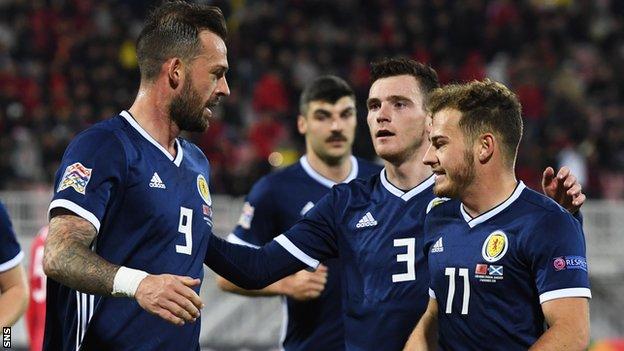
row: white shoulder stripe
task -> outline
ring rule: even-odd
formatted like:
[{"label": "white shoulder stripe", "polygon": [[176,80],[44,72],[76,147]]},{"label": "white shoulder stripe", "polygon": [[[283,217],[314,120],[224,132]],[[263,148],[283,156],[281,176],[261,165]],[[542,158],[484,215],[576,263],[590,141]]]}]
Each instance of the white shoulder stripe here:
[{"label": "white shoulder stripe", "polygon": [[95,228],[97,233],[99,232],[100,226],[100,222],[98,218],[94,214],[69,200],[63,199],[56,199],[51,202],[48,211],[48,218],[49,218],[51,210],[58,207],[67,209],[75,213],[86,220],[90,222]]},{"label": "white shoulder stripe", "polygon": [[0,265],[0,273],[7,271],[17,266],[22,260],[24,256],[24,254],[21,250],[15,257],[1,264]]},{"label": "white shoulder stripe", "polygon": [[591,292],[589,288],[582,288],[570,288],[554,290],[543,293],[539,296],[540,304],[542,304],[545,302],[556,299],[570,297],[581,297],[590,298],[592,297]]},{"label": "white shoulder stripe", "polygon": [[313,269],[317,269],[320,263],[319,261],[311,257],[305,253],[297,247],[283,234],[282,234],[273,239],[278,243],[291,254],[304,263]]},{"label": "white shoulder stripe", "polygon": [[227,241],[234,244],[242,245],[258,249],[260,246],[255,245],[245,241],[242,239],[241,239],[233,233],[230,233],[226,238]]}]

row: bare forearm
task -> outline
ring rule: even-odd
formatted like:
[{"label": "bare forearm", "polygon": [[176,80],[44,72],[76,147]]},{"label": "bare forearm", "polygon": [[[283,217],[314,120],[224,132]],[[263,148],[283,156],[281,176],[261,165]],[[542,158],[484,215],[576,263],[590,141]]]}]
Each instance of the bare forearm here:
[{"label": "bare forearm", "polygon": [[47,276],[71,288],[87,293],[102,295],[110,295],[112,291],[114,278],[119,267],[105,260],[92,251],[89,247],[96,234],[95,229],[90,223],[76,216],[70,215],[60,215],[53,218],[50,223],[50,227],[44,255],[44,269]]},{"label": "bare forearm", "polygon": [[561,325],[559,326],[554,326],[548,329],[529,350],[532,351],[567,351],[586,350],[588,343],[588,337],[584,331],[574,329],[574,328]]},{"label": "bare forearm", "polygon": [[404,348],[404,351],[421,351],[436,350],[438,329],[437,322],[437,302],[430,301],[428,308],[419,321],[410,336]]},{"label": "bare forearm", "polygon": [[589,343],[590,326],[589,317],[589,306],[587,298],[563,298],[548,301],[542,304],[542,308],[546,322],[550,326],[529,350],[533,351],[585,350]]},{"label": "bare forearm", "polygon": [[11,326],[19,319],[26,309],[28,302],[28,291],[26,285],[22,286],[15,286],[0,294],[0,326]]}]

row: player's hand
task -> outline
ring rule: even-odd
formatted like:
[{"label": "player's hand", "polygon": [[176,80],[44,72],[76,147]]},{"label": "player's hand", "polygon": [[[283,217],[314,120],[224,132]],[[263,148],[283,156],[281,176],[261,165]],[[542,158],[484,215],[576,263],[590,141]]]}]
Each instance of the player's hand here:
[{"label": "player's hand", "polygon": [[326,284],[328,271],[327,267],[321,264],[316,271],[312,272],[302,270],[294,274],[283,279],[283,282],[286,295],[296,300],[305,301],[318,298],[324,289]]},{"label": "player's hand", "polygon": [[547,167],[543,173],[542,186],[544,194],[551,198],[565,208],[571,213],[577,212],[586,200],[586,196],[582,192],[582,188],[577,179],[566,165],[559,170],[555,177],[555,170],[551,167]]},{"label": "player's hand", "polygon": [[149,275],[141,281],[135,293],[135,298],[141,307],[147,311],[160,317],[173,324],[182,325],[186,322],[194,322],[200,315],[200,310],[203,306],[201,299],[198,295],[191,287],[200,286],[200,280],[189,277],[185,277],[167,274],[160,275]]}]

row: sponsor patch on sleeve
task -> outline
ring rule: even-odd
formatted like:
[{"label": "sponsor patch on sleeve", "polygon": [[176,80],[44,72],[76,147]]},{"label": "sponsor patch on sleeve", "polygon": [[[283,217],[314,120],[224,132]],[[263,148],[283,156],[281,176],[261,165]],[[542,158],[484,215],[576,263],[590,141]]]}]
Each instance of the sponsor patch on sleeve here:
[{"label": "sponsor patch on sleeve", "polygon": [[561,271],[565,270],[572,269],[582,270],[587,272],[587,262],[585,257],[579,256],[561,256],[553,259],[553,268],[557,271]]},{"label": "sponsor patch on sleeve", "polygon": [[68,188],[73,188],[77,192],[84,195],[86,190],[87,185],[90,180],[92,173],[92,169],[84,166],[79,162],[76,162],[66,168],[60,182],[58,187],[57,192],[59,192]]}]

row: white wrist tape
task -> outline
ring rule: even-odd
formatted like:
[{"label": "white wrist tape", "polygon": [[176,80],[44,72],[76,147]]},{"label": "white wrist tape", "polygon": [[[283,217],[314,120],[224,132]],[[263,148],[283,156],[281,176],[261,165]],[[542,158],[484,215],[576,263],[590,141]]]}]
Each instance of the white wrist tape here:
[{"label": "white wrist tape", "polygon": [[143,279],[149,275],[148,273],[143,271],[129,268],[121,266],[114,277],[114,281],[112,295],[118,297],[134,297],[136,291],[140,283]]}]

